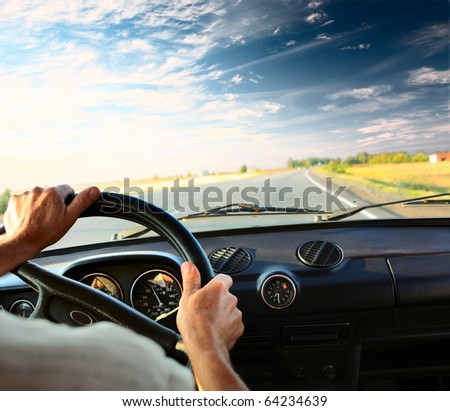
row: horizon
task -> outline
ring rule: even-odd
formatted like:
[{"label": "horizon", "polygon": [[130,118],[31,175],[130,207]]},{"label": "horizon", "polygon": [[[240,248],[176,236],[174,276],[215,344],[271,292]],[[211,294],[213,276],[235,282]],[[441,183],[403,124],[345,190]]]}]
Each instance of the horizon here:
[{"label": "horizon", "polygon": [[430,152],[449,151],[449,3],[444,0],[424,2],[401,0],[391,1],[345,2],[328,0],[295,2],[275,0],[225,2],[196,0],[188,4],[180,0],[143,2],[91,1],[72,3],[70,8],[64,1],[25,1],[5,0],[0,6],[0,82],[3,92],[0,98],[0,135],[3,173],[0,187],[27,187],[68,182],[73,185],[92,182],[147,178],[156,175],[180,175],[202,171],[237,172],[242,164],[259,169],[285,168],[288,157],[303,159],[314,157],[345,158],[363,151],[374,154],[386,151]]}]

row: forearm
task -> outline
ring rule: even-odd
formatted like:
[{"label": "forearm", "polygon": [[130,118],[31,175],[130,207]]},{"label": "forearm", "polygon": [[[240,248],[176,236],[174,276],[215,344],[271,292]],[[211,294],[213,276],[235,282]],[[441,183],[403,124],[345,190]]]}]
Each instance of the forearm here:
[{"label": "forearm", "polygon": [[1,276],[23,263],[27,260],[31,258],[39,252],[33,245],[28,243],[25,241],[21,241],[15,238],[11,238],[5,234],[0,236],[0,276]]},{"label": "forearm", "polygon": [[200,390],[224,391],[241,390],[249,390],[239,376],[233,369],[230,359],[229,351],[244,331],[241,312],[237,307],[237,298],[229,292],[232,282],[231,277],[221,274],[216,276],[201,289],[200,273],[193,263],[185,262],[181,268],[184,292],[181,299],[177,319],[177,324],[185,345]]},{"label": "forearm", "polygon": [[190,355],[191,362],[199,389],[203,391],[241,391],[248,390],[248,388],[237,373],[234,371],[229,359],[219,355],[220,354],[208,354],[204,352],[195,353]]}]

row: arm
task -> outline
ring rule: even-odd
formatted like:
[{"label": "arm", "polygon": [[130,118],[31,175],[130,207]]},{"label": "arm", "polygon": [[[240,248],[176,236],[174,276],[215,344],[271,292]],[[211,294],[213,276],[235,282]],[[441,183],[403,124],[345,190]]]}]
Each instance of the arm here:
[{"label": "arm", "polygon": [[231,277],[221,274],[209,282],[205,287],[201,288],[200,274],[195,266],[191,263],[184,263],[181,268],[183,279],[183,296],[180,303],[177,319],[177,324],[184,341],[200,390],[247,390],[248,388],[233,369],[230,360],[229,351],[243,332],[242,314],[237,308],[237,298],[228,291],[232,284]]},{"label": "arm", "polygon": [[9,203],[4,218],[5,233],[0,236],[0,276],[34,256],[46,247],[56,242],[69,230],[81,213],[91,205],[101,195],[97,187],[91,187],[78,194],[70,205],[66,206],[64,200],[75,192],[69,185],[60,185],[56,187],[44,189],[37,187],[18,196],[12,196]]}]

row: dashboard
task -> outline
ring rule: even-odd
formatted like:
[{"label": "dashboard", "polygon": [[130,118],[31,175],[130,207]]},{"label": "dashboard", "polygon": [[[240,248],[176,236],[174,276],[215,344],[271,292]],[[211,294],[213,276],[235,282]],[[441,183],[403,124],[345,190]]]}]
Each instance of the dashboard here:
[{"label": "dashboard", "polygon": [[[253,228],[201,234],[197,236],[215,271],[229,274],[233,279],[232,292],[237,295],[245,326],[245,332],[231,353],[233,364],[250,388],[258,390],[297,390],[450,389],[450,229],[448,220],[419,220],[344,222],[283,227]],[[158,238],[148,238],[115,242],[42,253],[34,261],[53,271],[106,293],[167,326],[176,330],[175,318],[178,302],[182,294],[179,267],[182,261],[170,245]],[[30,315],[37,300],[37,293],[11,274],[0,281],[0,306],[25,317]],[[90,322],[74,316],[73,326]]]},{"label": "dashboard", "polygon": [[179,267],[180,261],[163,254],[127,253],[121,253],[113,255],[97,256],[78,260],[66,269],[63,274],[67,277],[76,280],[111,296],[131,306],[153,320],[160,321],[169,316],[178,306],[182,292],[182,288],[179,273]]}]

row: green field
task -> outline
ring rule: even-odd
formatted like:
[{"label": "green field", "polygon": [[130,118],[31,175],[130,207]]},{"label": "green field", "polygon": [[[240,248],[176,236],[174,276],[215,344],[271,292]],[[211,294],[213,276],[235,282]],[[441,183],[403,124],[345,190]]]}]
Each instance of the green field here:
[{"label": "green field", "polygon": [[404,197],[417,197],[450,192],[450,162],[443,162],[435,164],[427,162],[422,162],[418,163],[383,164],[369,165],[357,165],[346,168],[345,173],[333,173],[324,168],[318,168],[314,171],[322,175],[331,175],[351,186],[362,186],[394,196]]}]

